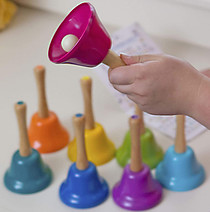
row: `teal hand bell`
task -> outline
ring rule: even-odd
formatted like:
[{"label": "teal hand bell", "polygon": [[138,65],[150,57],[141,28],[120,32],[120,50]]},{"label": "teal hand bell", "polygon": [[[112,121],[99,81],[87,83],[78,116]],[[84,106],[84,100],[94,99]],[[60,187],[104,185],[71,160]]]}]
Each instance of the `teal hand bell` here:
[{"label": "teal hand bell", "polygon": [[4,178],[4,183],[7,189],[13,192],[21,194],[29,194],[37,192],[42,190],[49,186],[52,180],[52,174],[51,170],[48,166],[44,164],[38,151],[30,147],[27,131],[26,120],[26,105],[23,101],[15,103],[15,110],[18,122],[20,139],[20,148],[13,155],[10,167],[6,172]]},{"label": "teal hand bell", "polygon": [[184,125],[185,125],[185,116],[181,115],[177,115],[177,129],[176,134],[175,145],[172,145],[167,151],[165,155],[164,160],[160,163],[156,169],[156,177],[159,182],[167,189],[174,191],[186,191],[191,190],[199,186],[204,182],[205,178],[205,172],[203,166],[198,162],[192,149],[192,148],[186,145]]}]

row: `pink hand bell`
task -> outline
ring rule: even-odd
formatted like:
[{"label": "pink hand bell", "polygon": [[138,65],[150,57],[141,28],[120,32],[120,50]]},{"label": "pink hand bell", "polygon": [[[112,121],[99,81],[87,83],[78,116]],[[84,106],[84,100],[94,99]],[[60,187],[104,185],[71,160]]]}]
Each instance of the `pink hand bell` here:
[{"label": "pink hand bell", "polygon": [[60,25],[54,35],[50,44],[49,50],[48,54],[51,61],[55,63],[65,63],[72,64],[89,67],[93,67],[99,65],[101,62],[113,68],[125,65],[123,61],[120,58],[120,57],[110,50],[111,46],[111,40],[109,35],[103,26],[99,19],[93,6],[89,3],[82,3],[73,9],[67,16]]}]

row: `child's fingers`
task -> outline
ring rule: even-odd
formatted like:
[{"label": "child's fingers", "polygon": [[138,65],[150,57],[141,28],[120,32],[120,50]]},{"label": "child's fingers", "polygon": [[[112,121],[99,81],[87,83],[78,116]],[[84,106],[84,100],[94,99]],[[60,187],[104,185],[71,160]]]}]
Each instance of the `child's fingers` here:
[{"label": "child's fingers", "polygon": [[112,70],[110,69],[108,74],[110,82],[113,84],[120,85],[127,85],[131,84],[135,81],[136,77],[136,71],[137,71],[135,67],[131,68],[129,68],[125,66],[126,67],[122,67],[116,68]]},{"label": "child's fingers", "polygon": [[109,69],[108,74],[109,79],[112,84],[126,85],[131,84],[135,81],[137,74],[139,79],[140,76],[141,78],[141,68],[143,71],[144,67],[143,64],[139,64],[149,61],[156,61],[162,56],[158,55],[147,55],[135,56],[131,56],[121,55],[120,57],[122,58],[127,65],[126,66],[122,66],[114,69]]},{"label": "child's fingers", "polygon": [[120,92],[127,95],[132,93],[133,87],[132,85],[121,85],[113,84],[113,87]]},{"label": "child's fingers", "polygon": [[127,97],[131,100],[135,102],[136,104],[141,105],[145,105],[145,104],[147,97],[148,96],[138,94],[130,93],[132,94],[128,94]]},{"label": "child's fingers", "polygon": [[122,54],[120,56],[123,61],[128,65],[139,63],[142,63],[150,61],[158,60],[160,57],[160,55],[143,55],[133,56],[129,56]]},{"label": "child's fingers", "polygon": [[137,103],[136,101],[137,99],[137,95],[132,94],[128,94],[127,97],[134,102]]}]

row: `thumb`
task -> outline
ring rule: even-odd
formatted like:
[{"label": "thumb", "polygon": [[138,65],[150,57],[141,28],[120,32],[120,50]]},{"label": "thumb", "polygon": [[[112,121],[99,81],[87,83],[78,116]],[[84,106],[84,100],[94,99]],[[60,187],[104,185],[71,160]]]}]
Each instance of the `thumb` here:
[{"label": "thumb", "polygon": [[150,61],[156,60],[161,56],[157,55],[146,55],[130,56],[122,54],[121,54],[120,57],[126,64],[127,65],[135,64],[138,63],[142,63]]}]

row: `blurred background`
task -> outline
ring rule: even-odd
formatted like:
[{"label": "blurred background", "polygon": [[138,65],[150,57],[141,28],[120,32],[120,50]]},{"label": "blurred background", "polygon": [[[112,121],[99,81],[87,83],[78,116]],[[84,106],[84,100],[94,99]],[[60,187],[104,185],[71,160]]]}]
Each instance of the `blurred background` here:
[{"label": "blurred background", "polygon": [[[122,27],[138,21],[148,33],[160,36],[179,40],[210,47],[210,0],[134,0],[130,1],[126,0],[89,0],[95,7],[103,23]],[[62,14],[67,14],[71,9],[82,1],[76,0],[14,0],[19,4],[51,11]]]}]

